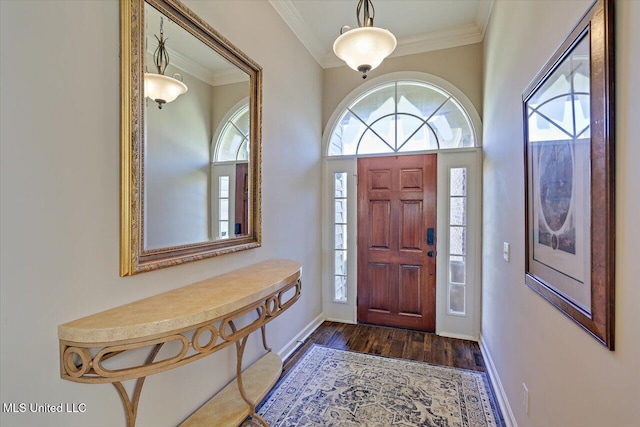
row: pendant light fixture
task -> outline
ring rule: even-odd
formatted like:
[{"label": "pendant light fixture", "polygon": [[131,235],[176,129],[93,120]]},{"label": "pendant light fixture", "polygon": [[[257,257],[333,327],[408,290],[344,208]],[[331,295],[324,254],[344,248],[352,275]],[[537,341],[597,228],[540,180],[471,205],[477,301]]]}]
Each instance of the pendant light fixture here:
[{"label": "pendant light fixture", "polygon": [[168,39],[164,40],[163,25],[163,19],[161,16],[160,25],[160,37],[154,35],[158,41],[158,46],[155,51],[153,56],[155,65],[158,73],[144,73],[144,80],[145,96],[157,102],[159,110],[166,103],[172,102],[179,96],[187,92],[188,88],[183,82],[172,77],[166,76],[164,74],[169,63],[169,56],[165,44]]},{"label": "pendant light fixture", "polygon": [[[341,59],[346,62],[349,67],[362,73],[362,78],[365,79],[368,72],[374,69],[381,64],[383,60],[393,52],[397,44],[396,37],[388,30],[379,28],[373,26],[375,11],[371,0],[359,0],[356,11],[356,15],[358,23],[358,28],[352,30],[347,26],[342,27],[341,34],[334,42],[333,49],[336,55]],[[363,17],[363,21],[360,17],[362,11]]]}]

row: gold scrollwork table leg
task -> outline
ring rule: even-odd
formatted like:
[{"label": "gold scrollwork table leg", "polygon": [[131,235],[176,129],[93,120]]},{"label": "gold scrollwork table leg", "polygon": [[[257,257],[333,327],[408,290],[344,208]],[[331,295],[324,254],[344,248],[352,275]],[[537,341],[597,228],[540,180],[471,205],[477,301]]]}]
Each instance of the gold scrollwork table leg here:
[{"label": "gold scrollwork table leg", "polygon": [[[127,427],[135,427],[137,415],[138,405],[143,385],[146,377],[141,377],[136,380],[134,392],[131,398],[129,398],[128,394],[121,382],[116,382],[112,383],[118,392],[124,408],[126,417]],[[151,364],[157,355],[164,343],[160,343],[155,345],[146,360],[145,365]]]}]

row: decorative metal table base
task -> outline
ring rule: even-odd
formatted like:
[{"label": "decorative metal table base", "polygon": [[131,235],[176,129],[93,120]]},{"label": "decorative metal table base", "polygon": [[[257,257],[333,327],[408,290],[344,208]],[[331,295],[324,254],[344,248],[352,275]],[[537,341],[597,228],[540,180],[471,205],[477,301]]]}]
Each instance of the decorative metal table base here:
[{"label": "decorative metal table base", "polygon": [[[247,340],[250,334],[256,330],[261,329],[263,347],[267,353],[272,352],[266,341],[266,323],[278,316],[299,299],[301,290],[301,281],[298,279],[261,300],[226,315],[206,321],[188,328],[172,331],[156,336],[133,340],[125,340],[107,343],[78,343],[60,340],[61,368],[61,377],[67,380],[84,383],[112,383],[120,395],[125,412],[128,427],[135,426],[141,392],[147,376],[170,370],[205,357],[235,343],[236,347],[236,378],[238,389],[243,400],[248,405],[250,418],[241,423],[245,426],[268,427],[268,423],[254,411],[259,402],[251,399],[246,392],[243,379],[242,361]],[[150,347],[150,353],[142,365],[114,369],[105,367],[103,363],[129,351],[145,348]],[[180,347],[176,354],[168,356],[159,361],[155,360],[164,344],[178,342]],[[243,328],[237,328],[234,321],[254,311],[257,313],[257,318]],[[133,393],[130,397],[121,382],[136,379]],[[186,337],[193,331],[191,341]],[[286,296],[292,289],[293,295]]]}]

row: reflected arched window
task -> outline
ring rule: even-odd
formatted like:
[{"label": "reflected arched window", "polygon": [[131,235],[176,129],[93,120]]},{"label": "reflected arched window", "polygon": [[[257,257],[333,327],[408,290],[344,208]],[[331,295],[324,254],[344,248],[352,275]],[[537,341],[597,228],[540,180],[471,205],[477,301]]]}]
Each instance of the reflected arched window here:
[{"label": "reflected arched window", "polygon": [[215,144],[214,162],[239,161],[247,161],[249,157],[249,134],[250,124],[249,107],[248,103],[244,103],[229,114],[229,118],[224,122]]},{"label": "reflected arched window", "polygon": [[527,102],[529,142],[574,140],[590,138],[590,86],[589,39],[587,37],[578,43],[571,53],[554,72],[553,78],[546,81]]},{"label": "reflected arched window", "polygon": [[458,100],[445,90],[427,82],[408,80],[397,80],[374,87],[357,98],[342,112],[335,124],[329,140],[328,155],[335,156],[413,152],[419,151],[471,147],[477,146],[474,130],[469,116]]},{"label": "reflected arched window", "polygon": [[226,239],[248,234],[249,227],[248,182],[249,171],[250,123],[249,99],[245,98],[232,107],[221,120],[212,140],[213,153],[211,166],[212,198],[212,211],[217,215],[212,215],[212,233],[215,238]]}]

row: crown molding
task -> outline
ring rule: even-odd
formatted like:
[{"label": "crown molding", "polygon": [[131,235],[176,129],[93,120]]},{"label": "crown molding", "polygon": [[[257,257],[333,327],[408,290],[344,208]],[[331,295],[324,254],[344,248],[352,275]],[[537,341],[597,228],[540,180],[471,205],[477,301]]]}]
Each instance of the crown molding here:
[{"label": "crown molding", "polygon": [[312,32],[308,30],[308,27],[291,0],[268,0],[271,5],[290,28],[317,62],[321,65],[325,55],[326,51],[318,39]]},{"label": "crown molding", "polygon": [[245,82],[249,83],[249,76],[241,70],[237,69],[230,69],[226,71],[218,72],[212,74],[211,85],[215,87],[215,86],[219,86],[237,83]]},{"label": "crown molding", "polygon": [[482,31],[474,24],[467,25],[447,30],[427,33],[415,36],[403,38],[399,40],[398,45],[391,57],[403,56],[443,49],[478,43],[482,41]]},{"label": "crown molding", "polygon": [[[399,39],[395,50],[390,57],[396,57],[473,44],[482,42],[495,0],[480,0],[475,22],[455,28],[442,31],[430,32]],[[336,57],[332,49],[327,50],[319,41],[317,37],[311,32],[300,14],[291,0],[268,0],[273,7],[322,68],[332,68],[345,65],[343,61]]]},{"label": "crown molding", "polygon": [[[171,65],[212,86],[217,86],[248,81],[248,77],[245,73],[238,69],[230,69],[225,71],[213,72],[208,68],[186,57],[179,52],[165,46],[169,54]],[[147,44],[147,53],[153,54],[158,45],[157,40],[149,38]],[[156,72],[154,70],[150,72]]]},{"label": "crown molding", "polygon": [[486,31],[494,4],[494,0],[481,0],[476,17],[475,25],[481,30],[483,40]]}]

